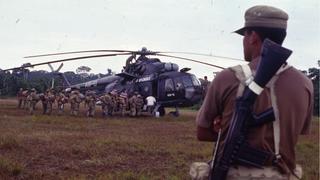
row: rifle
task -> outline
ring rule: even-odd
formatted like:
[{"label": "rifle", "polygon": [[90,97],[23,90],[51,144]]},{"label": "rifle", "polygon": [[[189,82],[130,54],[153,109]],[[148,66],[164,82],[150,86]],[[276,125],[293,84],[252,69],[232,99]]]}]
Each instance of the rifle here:
[{"label": "rifle", "polygon": [[257,97],[266,85],[276,73],[280,67],[284,64],[292,52],[291,50],[284,48],[268,39],[263,42],[261,53],[261,58],[254,80],[247,86],[246,86],[242,96],[236,99],[235,109],[225,140],[223,149],[220,152],[220,145],[215,157],[212,163],[212,169],[209,175],[209,180],[225,180],[229,169],[231,165],[235,164],[254,167],[261,168],[273,154],[268,152],[250,147],[246,139],[247,132],[250,127],[259,125],[274,119],[272,107],[259,115],[256,119],[252,112],[253,105]]}]

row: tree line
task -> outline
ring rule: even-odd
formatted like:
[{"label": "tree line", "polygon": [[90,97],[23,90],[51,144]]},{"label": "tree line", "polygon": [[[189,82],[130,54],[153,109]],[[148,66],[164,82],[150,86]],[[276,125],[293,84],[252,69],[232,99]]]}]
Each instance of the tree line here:
[{"label": "tree line", "polygon": [[110,69],[107,70],[107,73],[104,74],[100,73],[99,74],[89,73],[90,68],[84,66],[80,66],[75,72],[69,71],[62,73],[43,71],[44,70],[31,71],[27,69],[18,69],[11,72],[6,71],[6,72],[0,70],[0,96],[5,97],[15,96],[17,92],[18,92],[20,88],[29,89],[35,88],[39,92],[43,92],[49,88],[51,88],[52,79],[54,79],[55,89],[59,89],[63,88],[67,86],[63,77],[64,75],[71,85],[81,83],[103,77],[107,76],[114,75],[114,72]]}]

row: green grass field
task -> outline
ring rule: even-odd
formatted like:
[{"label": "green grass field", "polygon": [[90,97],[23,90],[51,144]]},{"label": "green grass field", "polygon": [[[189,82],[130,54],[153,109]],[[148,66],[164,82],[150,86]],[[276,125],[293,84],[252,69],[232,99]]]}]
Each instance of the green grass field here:
[{"label": "green grass field", "polygon": [[[97,118],[72,117],[68,115],[58,116],[44,116],[39,114],[40,110],[36,111],[36,115],[30,116],[23,110],[16,109],[15,100],[0,100],[0,179],[174,179],[190,179],[188,174],[190,163],[197,161],[206,161],[210,158],[213,144],[196,141],[194,120],[197,111],[183,110],[180,117],[176,118],[169,115],[162,118],[146,117],[140,118],[114,117],[106,119],[99,114]],[[297,147],[297,157],[298,163],[303,165],[306,180],[319,180],[319,121],[315,119],[312,123],[312,134],[301,138]]]}]

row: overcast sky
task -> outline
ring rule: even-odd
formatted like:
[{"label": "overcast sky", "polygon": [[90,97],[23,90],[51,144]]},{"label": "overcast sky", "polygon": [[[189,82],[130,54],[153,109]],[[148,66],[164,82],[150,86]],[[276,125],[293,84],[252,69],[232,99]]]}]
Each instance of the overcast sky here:
[{"label": "overcast sky", "polygon": [[[156,1],[146,0],[34,0],[23,1],[19,0],[0,0],[0,46],[1,52],[0,65],[1,69],[19,66],[26,62],[35,63],[62,58],[71,56],[63,56],[46,58],[24,59],[23,56],[38,54],[70,51],[100,49],[119,49],[138,50],[144,46],[153,51],[180,51],[202,53],[239,58],[243,59],[242,46],[242,37],[231,32],[243,26],[245,10],[254,5],[262,4],[275,6],[284,10],[289,14],[288,31],[284,46],[294,51],[288,62],[300,69],[306,69],[310,67],[317,67],[317,62],[320,58],[319,52],[320,32],[320,0],[312,0],[297,1],[289,0],[268,0],[264,1],[236,0],[231,1],[223,0],[161,0]],[[94,59],[64,63],[63,71],[73,71],[82,64],[91,67],[93,73],[105,73],[108,67],[119,73],[127,57]],[[213,72],[218,70],[208,66],[167,58],[161,58],[162,61],[177,63],[181,67],[192,67],[191,72],[202,78],[205,74],[211,78]],[[226,67],[240,63],[224,59],[185,55],[179,55],[185,57],[194,58]],[[41,66],[36,69],[50,70],[47,66]]]}]

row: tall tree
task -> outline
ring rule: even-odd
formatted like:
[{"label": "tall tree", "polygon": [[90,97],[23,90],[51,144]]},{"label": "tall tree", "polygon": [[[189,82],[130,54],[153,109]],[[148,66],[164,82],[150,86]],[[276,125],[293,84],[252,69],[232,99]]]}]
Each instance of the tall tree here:
[{"label": "tall tree", "polygon": [[81,77],[86,78],[89,76],[89,72],[91,71],[91,68],[87,66],[81,66],[76,69],[76,73],[80,75]]}]

